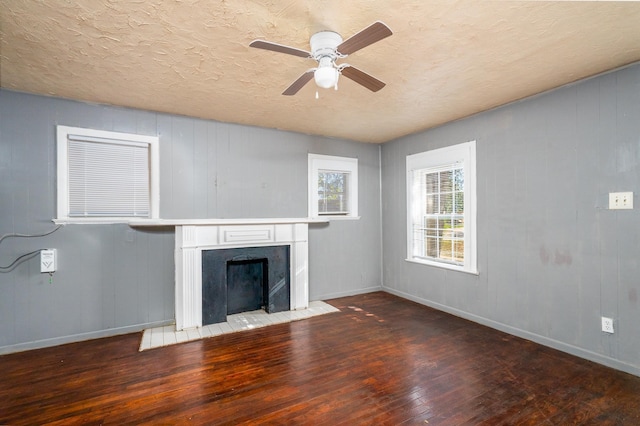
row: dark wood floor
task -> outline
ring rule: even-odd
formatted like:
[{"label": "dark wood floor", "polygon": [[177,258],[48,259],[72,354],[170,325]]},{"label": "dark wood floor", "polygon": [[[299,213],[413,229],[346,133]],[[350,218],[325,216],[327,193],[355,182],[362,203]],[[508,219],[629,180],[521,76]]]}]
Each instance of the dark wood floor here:
[{"label": "dark wood floor", "polygon": [[329,301],[342,311],[294,322],[146,351],[139,354],[140,333],[0,356],[0,424],[216,424],[329,424],[512,425],[516,424],[545,425],[590,424],[605,425],[640,425],[640,378],[591,363],[384,293],[375,293]]}]

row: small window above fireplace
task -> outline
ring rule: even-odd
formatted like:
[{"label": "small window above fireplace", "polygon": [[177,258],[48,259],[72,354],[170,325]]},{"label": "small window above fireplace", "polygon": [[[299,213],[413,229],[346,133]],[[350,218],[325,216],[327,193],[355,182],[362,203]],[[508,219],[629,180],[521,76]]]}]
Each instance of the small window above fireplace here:
[{"label": "small window above fireplace", "polygon": [[358,159],[354,158],[309,154],[309,217],[323,217],[333,219],[352,218],[358,218]]}]

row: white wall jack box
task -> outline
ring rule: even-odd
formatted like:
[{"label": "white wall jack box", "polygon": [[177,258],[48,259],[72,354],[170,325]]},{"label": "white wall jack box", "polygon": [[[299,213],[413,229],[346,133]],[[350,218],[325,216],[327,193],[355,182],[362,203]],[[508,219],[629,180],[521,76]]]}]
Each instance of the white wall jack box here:
[{"label": "white wall jack box", "polygon": [[613,334],[614,332],[614,327],[613,318],[601,317],[602,331],[604,332]]},{"label": "white wall jack box", "polygon": [[609,193],[609,209],[633,209],[633,192],[616,192],[614,193]]},{"label": "white wall jack box", "polygon": [[44,249],[40,251],[40,265],[41,273],[49,273],[57,271],[57,254],[56,249]]}]

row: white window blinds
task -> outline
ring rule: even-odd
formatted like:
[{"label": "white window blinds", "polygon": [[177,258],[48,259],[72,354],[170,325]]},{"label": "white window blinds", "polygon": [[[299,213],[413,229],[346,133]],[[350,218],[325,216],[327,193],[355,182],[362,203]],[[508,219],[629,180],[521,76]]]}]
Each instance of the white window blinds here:
[{"label": "white window blinds", "polygon": [[459,265],[464,265],[464,172],[460,164],[453,164],[440,168],[413,170],[413,181],[421,201],[419,206],[418,213],[413,218],[413,253],[415,257],[429,258],[444,262],[449,262]]},{"label": "white window blinds", "polygon": [[150,153],[149,144],[136,142],[79,136],[69,134],[68,142],[68,217],[150,217]]}]

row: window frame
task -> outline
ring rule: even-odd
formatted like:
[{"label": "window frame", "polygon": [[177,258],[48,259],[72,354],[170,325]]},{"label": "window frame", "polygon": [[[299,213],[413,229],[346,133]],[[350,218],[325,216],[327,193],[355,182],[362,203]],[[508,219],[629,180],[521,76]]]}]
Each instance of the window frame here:
[{"label": "window frame", "polygon": [[[406,236],[407,242],[407,261],[427,265],[469,273],[478,274],[477,265],[477,225],[476,152],[476,140],[406,156],[407,221],[407,232]],[[413,230],[414,216],[419,215],[420,209],[419,202],[423,197],[416,193],[413,180],[414,171],[424,170],[428,173],[442,170],[442,166],[449,166],[461,163],[464,175],[464,265],[413,256]]]},{"label": "window frame", "polygon": [[[308,153],[308,214],[310,218],[321,218],[333,220],[359,219],[358,212],[358,159],[356,158],[324,155]],[[349,174],[348,185],[348,214],[320,214],[318,210],[318,184],[319,172],[330,172],[345,173]]]},{"label": "window frame", "polygon": [[[55,223],[127,223],[133,220],[159,219],[159,136],[152,136],[92,129],[58,125],[56,129],[57,140],[56,144],[57,148],[57,202]],[[125,217],[117,216],[83,217],[69,216],[69,153],[68,149],[69,135],[73,138],[101,139],[110,140],[126,146],[128,142],[132,145],[147,144],[149,151],[149,217]]]}]

